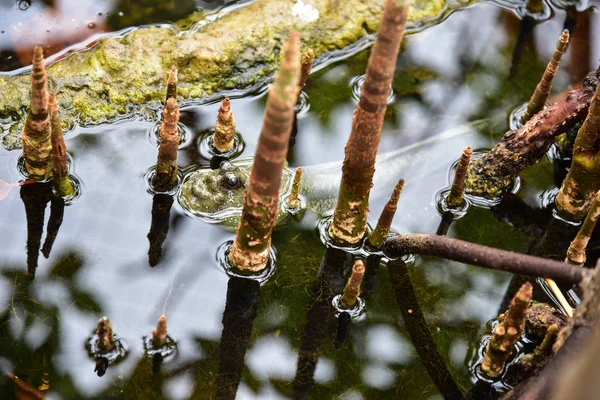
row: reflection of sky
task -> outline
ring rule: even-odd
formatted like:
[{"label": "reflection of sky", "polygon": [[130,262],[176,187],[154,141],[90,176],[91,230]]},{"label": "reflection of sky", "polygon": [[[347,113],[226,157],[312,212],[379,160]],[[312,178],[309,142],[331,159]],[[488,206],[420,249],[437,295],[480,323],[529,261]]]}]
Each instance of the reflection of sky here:
[{"label": "reflection of sky", "polygon": [[[147,256],[152,198],[146,191],[143,173],[156,162],[156,149],[146,137],[152,123],[128,122],[81,129],[67,135],[67,147],[74,160],[74,171],[83,183],[83,196],[65,210],[64,221],[48,261],[41,257],[32,293],[39,302],[56,305],[60,309],[61,345],[54,363],[60,371],[69,374],[80,392],[92,396],[109,387],[118,376],[127,376],[142,355],[141,336],[150,333],[163,309],[168,317],[169,332],[178,340],[180,363],[213,356],[195,342],[196,337],[214,343],[220,341],[227,280],[214,258],[217,245],[233,237],[231,232],[185,217],[176,204],[172,209],[170,233],[164,245],[165,259],[155,268],[148,267]],[[499,95],[509,66],[510,40],[499,21],[502,12],[490,5],[480,5],[456,14],[440,25],[408,38],[399,65],[428,68],[439,76],[420,85],[420,96],[395,99],[396,118],[387,120],[380,151],[385,152],[453,128],[481,114],[487,96]],[[509,275],[470,268],[458,263],[420,261],[414,269],[425,270],[420,290],[437,289],[427,298],[438,305],[434,311],[425,305],[427,319],[435,321],[436,328],[449,330],[463,322],[472,322],[480,326],[497,314]],[[286,304],[286,299],[276,299],[284,305],[275,311],[266,305],[259,313],[267,313],[267,328],[251,340],[246,357],[246,367],[261,384],[257,394],[244,382],[240,385],[239,398],[283,398],[268,379],[292,380],[296,369],[298,337],[289,336],[302,331],[309,281],[301,281],[302,304]],[[490,138],[472,133],[448,143],[433,145],[439,155],[430,161],[431,173],[424,177],[414,178],[424,165],[412,165],[405,168],[407,184],[393,228],[405,232],[434,232],[440,219],[433,202],[435,192],[446,185],[447,168],[467,143],[476,147],[491,146]],[[362,362],[353,366],[365,387],[389,391],[398,381],[402,369],[419,363],[402,324],[369,321],[359,323],[367,339],[354,343],[352,350]],[[50,279],[50,268],[68,252],[77,253],[85,262],[72,281],[102,306],[102,312],[110,317],[117,332],[129,343],[130,357],[99,380],[82,346],[100,316],[82,311],[69,294],[66,281]],[[293,165],[311,165],[343,159],[343,146],[350,130],[354,101],[350,99],[333,107],[329,125],[324,125],[313,106],[300,120]],[[0,270],[24,268],[26,233],[24,208],[16,188],[0,205],[0,238],[4,246]],[[254,153],[264,106],[262,99],[243,99],[231,101],[237,124],[247,143],[246,156]],[[48,324],[39,318],[24,332],[16,317],[10,319],[13,336],[22,338],[31,350],[48,335]],[[335,353],[320,358],[315,377],[317,384],[329,385],[346,365]],[[536,44],[545,60],[549,57],[562,26],[556,21],[536,27]],[[465,358],[472,343],[454,333],[442,334],[453,337],[447,359],[464,376]],[[201,131],[215,123],[217,105],[185,107],[185,111],[194,116],[194,130]],[[185,399],[194,386],[194,375],[184,374],[166,382],[165,390],[171,398]],[[0,152],[0,178],[13,183],[19,179],[15,169],[17,152]],[[391,296],[367,305],[369,316],[386,315],[398,318],[395,300]],[[343,78],[348,83],[352,77],[342,65],[323,73],[324,83]],[[0,302],[9,302],[12,283],[2,276],[0,280]],[[342,398],[369,398],[351,383]],[[17,22],[23,13],[10,9],[0,19],[0,27],[8,20]],[[385,200],[383,195],[371,204],[373,223]],[[189,152],[179,151],[181,166],[191,164]],[[559,75],[558,88],[564,88],[568,83],[565,75]],[[7,46],[7,36],[0,34],[0,48]],[[274,335],[275,330],[287,327],[287,335]],[[377,170],[378,179],[389,171]],[[425,377],[421,385],[432,385]],[[379,281],[387,283],[386,272]],[[595,61],[599,51],[593,46]],[[266,285],[279,285],[276,279]]]}]

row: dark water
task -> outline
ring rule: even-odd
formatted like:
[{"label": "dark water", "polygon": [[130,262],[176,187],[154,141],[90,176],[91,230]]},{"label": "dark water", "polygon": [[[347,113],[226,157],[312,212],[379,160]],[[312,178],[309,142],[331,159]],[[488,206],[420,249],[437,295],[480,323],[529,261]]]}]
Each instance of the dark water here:
[{"label": "dark water", "polygon": [[[382,268],[372,280],[364,314],[352,322],[345,344],[336,351],[336,318],[315,293],[344,283],[344,277],[319,266],[324,253],[317,229],[319,216],[309,212],[301,222],[274,232],[273,246],[277,253],[277,271],[265,285],[228,278],[215,258],[220,245],[234,237],[230,231],[187,217],[175,201],[168,213],[169,199],[152,199],[144,174],[155,164],[157,148],[151,135],[154,123],[127,121],[74,130],[65,137],[73,173],[81,182],[81,195],[65,207],[63,220],[48,259],[33,250],[28,263],[39,257],[35,280],[28,281],[26,202],[30,215],[46,213],[41,244],[56,218],[59,202],[54,201],[55,217],[51,216],[52,193],[40,184],[14,188],[0,204],[0,345],[0,371],[11,372],[36,389],[49,382],[48,396],[54,399],[131,398],[208,399],[241,374],[237,399],[281,399],[310,391],[311,398],[373,399],[383,398],[437,399],[451,396],[457,388],[464,393],[478,380],[473,368],[488,323],[502,311],[512,275],[421,256],[405,268],[397,265]],[[506,131],[509,112],[528,99],[565,23],[589,23],[589,38],[598,37],[598,15],[583,5],[566,11],[554,9],[552,19],[536,25],[528,36],[522,32],[527,24],[506,8],[483,3],[455,13],[441,23],[405,39],[397,70],[380,149],[387,152],[479,118],[494,118],[493,127],[461,137],[452,147],[491,147],[498,134]],[[307,83],[308,107],[299,114],[299,132],[289,157],[291,167],[343,160],[343,147],[349,133],[357,88],[351,85],[363,75],[368,57],[367,50],[313,73]],[[412,165],[406,172],[407,183],[393,228],[399,232],[434,233],[441,219],[435,203],[436,193],[446,186],[450,162],[461,154],[442,153],[430,161],[433,172],[425,178],[411,179],[422,166]],[[527,251],[537,234],[516,228],[488,209],[472,207],[466,216],[451,225],[449,236],[522,252]],[[131,2],[78,2],[77,17],[80,21],[94,20],[112,30],[141,24],[176,20],[201,7],[218,7],[224,2],[177,2],[172,14],[146,14],[146,19],[123,23],[109,22]],[[109,316],[116,333],[127,343],[129,355],[99,378],[84,346],[100,317]],[[196,149],[200,135],[214,124],[218,105],[183,107],[181,120],[188,136],[179,153],[180,167],[210,164]],[[19,11],[20,2],[2,2],[0,21],[0,69],[11,70],[19,67],[8,33],[19,23],[47,12],[48,6],[35,0],[25,11]],[[253,155],[264,109],[264,96],[248,97],[231,101],[238,128],[246,143],[245,156]],[[143,336],[150,334],[163,312],[168,318],[169,333],[177,342],[177,356],[166,360],[156,375],[143,351]],[[553,169],[546,160],[524,176],[517,200],[534,213],[542,208],[544,190],[553,185]],[[566,89],[597,63],[600,53],[597,41],[589,40],[587,58],[572,51],[565,58],[554,86],[556,93]],[[0,151],[0,179],[13,184],[22,179],[17,168],[20,151]],[[149,266],[149,230],[154,223],[151,239],[167,233],[162,256],[155,267]],[[13,384],[4,376],[0,378],[0,399],[16,398]],[[378,198],[370,204],[374,223],[386,199]],[[311,383],[311,353],[321,351]],[[420,307],[426,326],[408,317]],[[348,262],[336,252],[328,252],[332,264]]]}]

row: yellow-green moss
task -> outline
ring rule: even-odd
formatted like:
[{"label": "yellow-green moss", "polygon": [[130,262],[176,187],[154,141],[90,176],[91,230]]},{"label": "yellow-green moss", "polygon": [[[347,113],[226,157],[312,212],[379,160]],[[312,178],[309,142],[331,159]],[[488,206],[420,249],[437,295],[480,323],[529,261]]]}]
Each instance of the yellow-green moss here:
[{"label": "yellow-green moss", "polygon": [[[310,4],[319,11],[319,18],[313,22],[302,22],[291,12],[296,0],[258,0],[243,7],[220,11],[214,20],[206,22],[207,11],[196,13],[172,27],[155,26],[138,29],[121,36],[106,36],[91,50],[72,54],[48,67],[52,90],[60,97],[63,125],[67,129],[79,124],[100,123],[134,111],[136,106],[160,101],[164,95],[165,87],[164,79],[172,65],[179,69],[178,94],[184,98],[201,98],[226,90],[247,88],[274,74],[283,40],[291,30],[299,30],[303,47],[311,47],[317,58],[329,51],[343,49],[377,29],[383,9],[383,0],[306,0],[304,4]],[[22,123],[29,97],[28,78],[24,76],[5,76],[0,76],[0,122],[12,116],[11,121],[0,123],[0,134],[5,148],[18,147],[17,130],[12,127]],[[474,3],[479,0],[417,0],[407,21],[409,30],[432,24],[452,9]],[[180,27],[190,27],[185,31],[179,31]]]}]

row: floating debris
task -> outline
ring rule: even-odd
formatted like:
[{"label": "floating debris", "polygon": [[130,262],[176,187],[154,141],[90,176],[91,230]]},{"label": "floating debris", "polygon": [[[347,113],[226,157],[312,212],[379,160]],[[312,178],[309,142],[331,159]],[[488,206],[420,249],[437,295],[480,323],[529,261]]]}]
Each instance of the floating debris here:
[{"label": "floating debris", "polygon": [[180,114],[177,102],[174,98],[170,98],[165,105],[160,133],[160,143],[156,168],[152,181],[155,190],[160,191],[166,191],[173,188],[177,183],[178,166],[177,165],[177,152],[179,144],[179,140],[178,123]]},{"label": "floating debris", "polygon": [[531,301],[533,287],[528,281],[519,290],[513,298],[506,313],[500,316],[501,323],[497,325],[487,346],[484,358],[481,364],[481,370],[490,377],[498,377],[504,369],[505,362],[511,354],[516,343],[520,338],[523,332],[525,325],[528,308]]},{"label": "floating debris", "polygon": [[384,207],[374,230],[369,236],[367,240],[367,244],[376,250],[380,250],[383,246],[389,234],[394,216],[396,212],[399,199],[404,186],[404,179],[400,179],[396,185],[389,200]]},{"label": "floating debris", "polygon": [[565,261],[566,262],[577,265],[581,265],[585,264],[586,258],[586,248],[600,215],[600,192],[597,192],[594,201],[591,206],[586,217],[579,230],[575,238],[571,243],[567,251],[567,255]]},{"label": "floating debris", "polygon": [[[526,122],[534,115],[543,109],[552,87],[553,80],[558,70],[561,59],[568,46],[570,39],[569,31],[565,29],[562,33],[560,37],[553,55],[545,70],[540,82],[536,87],[534,93],[529,101],[527,108],[521,119],[522,124]],[[536,9],[543,9],[542,2],[538,0],[528,2],[528,11],[533,3],[539,3]]]},{"label": "floating debris", "polygon": [[461,206],[463,202],[463,195],[465,186],[465,182],[467,171],[470,161],[472,153],[472,148],[468,145],[463,151],[463,152],[457,166],[455,175],[454,180],[452,184],[450,192],[446,200],[447,205],[452,208],[456,208]]},{"label": "floating debris", "polygon": [[241,219],[237,229],[235,240],[228,256],[230,264],[241,270],[251,272],[261,272],[266,266],[268,261],[272,230],[275,225],[277,218],[280,185],[294,116],[294,105],[297,99],[300,70],[299,33],[291,32],[285,44],[280,71],[277,75],[269,91],[263,125],[258,142],[254,161],[252,166],[249,184],[245,192]]},{"label": "floating debris", "polygon": [[48,104],[47,78],[43,53],[43,48],[37,45],[34,49],[34,54],[31,78],[31,92],[30,107],[24,127],[21,134],[21,138],[23,143],[23,152],[25,160],[25,169],[31,179],[44,181],[52,176],[52,154],[51,127],[49,115]]},{"label": "floating debris", "polygon": [[298,196],[299,196],[300,183],[302,172],[302,168],[298,167],[295,172],[295,173],[290,194],[288,198],[288,204],[289,208],[293,210],[298,208],[300,204],[299,205],[299,200]]},{"label": "floating debris", "polygon": [[212,142],[214,147],[218,152],[223,153],[230,151],[234,147],[235,131],[236,127],[233,112],[231,111],[229,98],[225,98],[221,103],[218,113],[217,120],[215,126],[215,131]]},{"label": "floating debris", "polygon": [[51,93],[48,100],[49,106],[51,129],[52,157],[53,165],[53,180],[55,189],[59,196],[64,197],[74,195],[74,188],[68,175],[67,158],[66,146],[64,140],[56,95]]},{"label": "floating debris", "polygon": [[560,215],[568,219],[581,220],[586,216],[600,188],[600,181],[598,177],[600,173],[600,165],[597,161],[597,154],[600,143],[600,85],[596,89],[589,108],[587,117],[578,132],[574,142],[571,167],[566,177],[563,181],[561,188],[555,199],[555,203]]},{"label": "floating debris", "polygon": [[410,7],[407,2],[387,0],[385,4],[384,13],[378,34],[370,54],[365,79],[358,104],[353,116],[352,129],[345,150],[345,157],[342,168],[342,177],[337,202],[329,229],[329,234],[334,242],[344,245],[355,245],[363,238],[366,231],[370,190],[372,186],[376,154],[378,149],[391,81],[393,76],[404,31],[404,26]]}]

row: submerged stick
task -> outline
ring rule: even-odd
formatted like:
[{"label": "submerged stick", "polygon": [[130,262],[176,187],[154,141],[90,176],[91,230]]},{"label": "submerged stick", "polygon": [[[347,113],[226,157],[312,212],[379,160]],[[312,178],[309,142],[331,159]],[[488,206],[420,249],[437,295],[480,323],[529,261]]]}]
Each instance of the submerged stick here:
[{"label": "submerged stick", "polygon": [[502,373],[506,361],[511,354],[517,341],[519,340],[524,330],[527,312],[532,296],[532,285],[527,281],[519,290],[513,298],[506,313],[501,316],[502,321],[494,330],[486,348],[486,352],[483,360],[481,366],[482,371],[491,377],[497,377]]},{"label": "submerged stick", "polygon": [[281,179],[294,116],[294,107],[298,94],[298,82],[300,73],[299,34],[293,31],[285,42],[280,71],[277,75],[273,84],[269,90],[263,125],[258,142],[255,156],[250,175],[250,180],[244,196],[242,216],[236,232],[236,236],[228,257],[231,264],[241,270],[256,272],[263,270],[268,261],[272,230],[276,223]]},{"label": "submerged stick", "polygon": [[470,163],[467,174],[466,185],[466,193],[489,198],[495,198],[505,193],[511,186],[514,180],[525,168],[538,162],[545,154],[557,136],[570,130],[579,122],[584,119],[598,83],[600,70],[596,70],[587,75],[580,88],[572,90],[566,100],[555,103],[534,116],[517,131],[510,131],[505,134],[501,142],[480,158]]},{"label": "submerged stick", "polygon": [[21,134],[21,138],[23,142],[23,152],[25,160],[25,168],[31,179],[40,180],[44,180],[52,177],[52,153],[51,132],[48,103],[47,78],[43,53],[43,48],[38,45],[34,49],[33,65],[31,75],[31,93],[30,106],[26,121]]},{"label": "submerged stick", "polygon": [[384,254],[391,258],[395,258],[410,254],[431,255],[482,267],[536,277],[548,277],[569,284],[578,284],[591,273],[587,270],[557,261],[493,248],[443,236],[427,234],[407,234],[405,235],[397,235],[387,240],[384,246]]},{"label": "submerged stick", "polygon": [[63,197],[73,195],[74,189],[68,175],[67,158],[66,146],[64,140],[56,95],[52,92],[49,97],[49,105],[51,128],[52,157],[53,165],[53,179],[55,188],[59,196]]},{"label": "submerged stick", "polygon": [[177,174],[178,170],[177,161],[177,152],[179,144],[179,140],[178,123],[180,114],[177,102],[174,98],[170,98],[167,102],[164,109],[160,132],[160,143],[156,168],[152,183],[157,191],[165,191],[174,187],[177,183]]},{"label": "submerged stick", "polygon": [[567,251],[567,255],[565,261],[566,262],[576,265],[581,265],[585,264],[586,258],[586,247],[594,230],[599,217],[600,217],[600,191],[596,195],[591,207],[575,238],[571,243]]},{"label": "submerged stick", "polygon": [[221,103],[218,113],[217,120],[215,126],[215,132],[213,138],[213,144],[217,151],[223,153],[233,149],[236,128],[234,116],[230,107],[230,98],[225,98]]},{"label": "submerged stick", "polygon": [[397,204],[404,186],[404,179],[400,179],[396,185],[390,198],[384,207],[374,230],[369,236],[367,240],[368,245],[377,250],[382,248],[389,234],[391,227],[391,225],[397,209]]},{"label": "submerged stick", "polygon": [[404,30],[404,25],[410,8],[407,1],[399,0],[386,0],[382,22],[369,58],[365,79],[358,104],[354,114],[351,132],[345,150],[345,157],[342,168],[342,177],[337,202],[329,230],[329,234],[333,241],[343,245],[354,245],[362,239],[366,231],[370,189],[372,185],[376,153],[379,145],[390,85],[392,80]]},{"label": "submerged stick", "polygon": [[342,297],[340,299],[340,306],[344,309],[352,309],[356,305],[358,297],[360,293],[360,287],[364,276],[365,270],[364,262],[359,259],[355,259],[350,278],[348,280],[344,289]]},{"label": "submerged stick", "polygon": [[458,207],[462,204],[463,200],[463,194],[465,186],[465,182],[467,171],[470,161],[472,153],[472,149],[471,146],[467,146],[463,151],[463,152],[457,166],[456,172],[452,186],[446,202],[449,207],[454,208]]},{"label": "submerged stick", "polygon": [[558,70],[561,59],[568,46],[570,39],[569,31],[565,29],[562,33],[560,37],[552,57],[545,70],[540,82],[538,84],[530,100],[526,111],[521,118],[521,122],[524,123],[528,121],[532,116],[543,109],[552,87],[553,80]]},{"label": "submerged stick", "polygon": [[600,154],[598,150],[600,143],[600,87],[597,87],[591,102],[586,119],[578,132],[574,143],[571,167],[566,177],[563,181],[561,188],[555,199],[555,203],[559,213],[568,219],[581,220],[586,216],[597,193],[600,189]]}]

